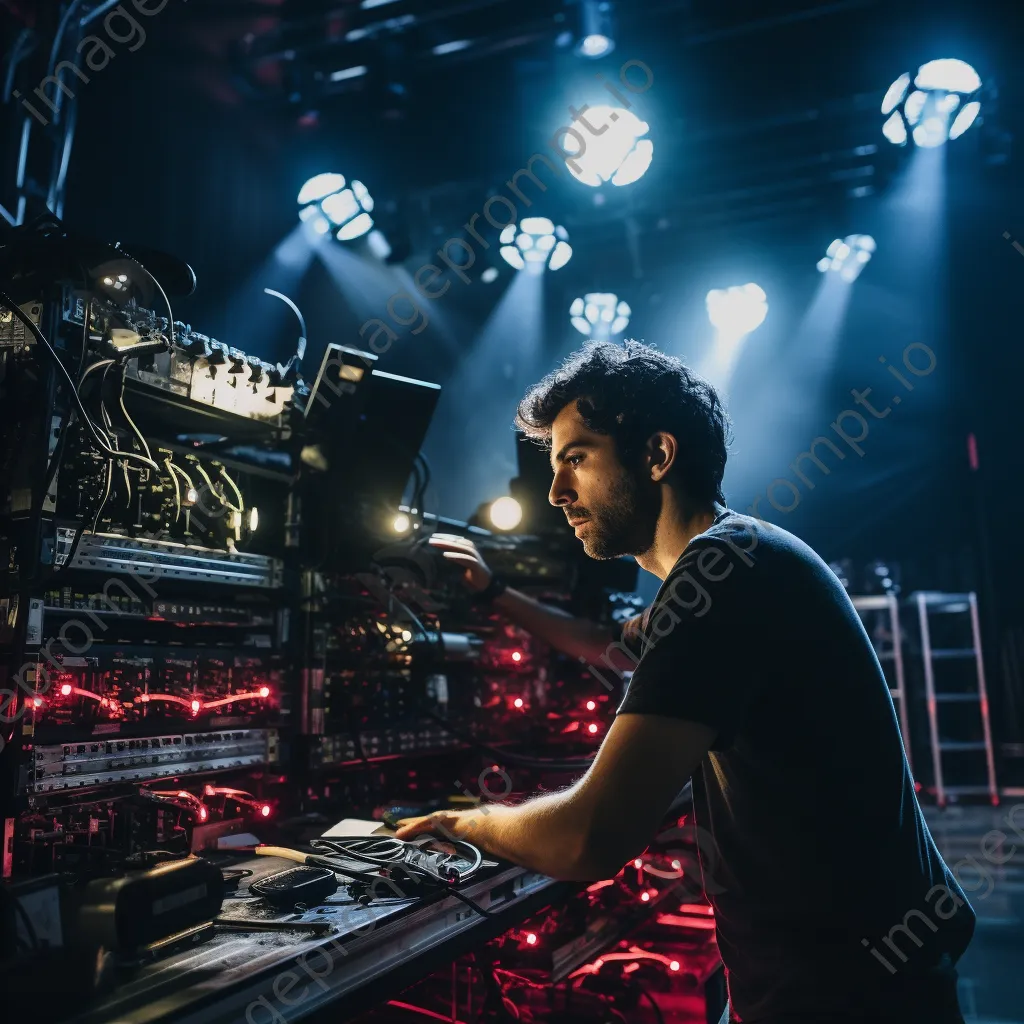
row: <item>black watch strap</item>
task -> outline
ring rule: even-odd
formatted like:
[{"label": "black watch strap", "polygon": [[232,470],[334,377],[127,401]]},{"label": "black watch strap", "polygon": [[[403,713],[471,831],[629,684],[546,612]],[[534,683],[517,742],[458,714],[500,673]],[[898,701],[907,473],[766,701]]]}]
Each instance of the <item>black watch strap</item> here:
[{"label": "black watch strap", "polygon": [[485,588],[474,595],[474,603],[481,604],[490,604],[507,589],[507,584],[503,578],[496,574],[492,574],[491,580]]}]

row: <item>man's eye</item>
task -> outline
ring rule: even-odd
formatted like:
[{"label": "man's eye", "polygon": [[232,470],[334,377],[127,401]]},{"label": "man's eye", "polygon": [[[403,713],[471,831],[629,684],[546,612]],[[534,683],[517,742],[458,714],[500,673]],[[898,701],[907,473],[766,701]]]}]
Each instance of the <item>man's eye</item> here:
[{"label": "man's eye", "polygon": [[584,456],[581,454],[575,454],[568,456],[567,460],[571,465],[575,467],[583,460]]}]

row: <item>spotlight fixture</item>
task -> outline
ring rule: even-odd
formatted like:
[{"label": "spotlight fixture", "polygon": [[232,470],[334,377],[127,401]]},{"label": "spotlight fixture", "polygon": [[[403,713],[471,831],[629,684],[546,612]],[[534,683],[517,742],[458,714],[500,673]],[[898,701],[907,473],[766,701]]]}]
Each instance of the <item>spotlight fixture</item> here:
[{"label": "spotlight fixture", "polygon": [[400,513],[395,516],[392,524],[393,528],[396,533],[403,534],[409,531],[411,527],[411,520],[408,514]]},{"label": "spotlight fixture", "polygon": [[501,244],[500,254],[509,264],[518,270],[528,268],[535,273],[540,273],[546,268],[554,271],[565,265],[571,257],[572,249],[568,242],[568,234],[564,227],[555,225],[548,217],[526,217],[518,225],[508,224],[498,237]]},{"label": "spotlight fixture", "polygon": [[581,333],[596,340],[606,340],[622,331],[628,326],[631,310],[626,301],[620,301],[614,293],[588,293],[581,298],[576,298],[570,306],[570,316],[572,325]]},{"label": "spotlight fixture", "polygon": [[856,280],[876,249],[876,242],[871,236],[855,234],[842,239],[835,239],[828,248],[825,256],[816,264],[820,272],[837,272],[844,281],[851,282]]},{"label": "spotlight fixture", "polygon": [[981,79],[973,67],[962,60],[946,58],[931,61],[921,65],[915,76],[905,72],[890,87],[883,98],[881,112],[886,118],[882,130],[887,140],[897,145],[906,145],[910,137],[919,148],[934,148],[960,136],[974,123],[980,111]]},{"label": "spotlight fixture", "polygon": [[575,51],[579,56],[589,59],[599,59],[611,53],[615,47],[612,13],[612,4],[606,0],[580,0],[575,4],[577,11],[575,41]]},{"label": "spotlight fixture", "polygon": [[492,524],[498,530],[507,531],[515,529],[523,519],[523,509],[519,502],[511,496],[504,496],[494,500],[489,509],[489,517]]},{"label": "spotlight fixture", "polygon": [[315,176],[304,184],[298,195],[299,213],[300,220],[310,224],[319,235],[334,231],[337,239],[343,241],[359,238],[373,228],[374,222],[370,214],[374,207],[373,200],[365,186],[356,179],[347,184],[344,175],[336,173],[326,173]]},{"label": "spotlight fixture", "polygon": [[582,143],[571,133],[566,133],[561,144],[569,172],[579,181],[591,187],[598,187],[609,182],[615,186],[624,186],[637,181],[648,170],[653,158],[653,142],[645,136],[651,127],[627,109],[600,105],[586,109],[586,122],[601,130]]},{"label": "spotlight fixture", "polygon": [[709,291],[706,298],[706,305],[710,322],[723,335],[735,338],[743,337],[757,329],[765,320],[768,309],[766,294],[757,284],[749,283],[742,286],[735,286],[725,289]]}]

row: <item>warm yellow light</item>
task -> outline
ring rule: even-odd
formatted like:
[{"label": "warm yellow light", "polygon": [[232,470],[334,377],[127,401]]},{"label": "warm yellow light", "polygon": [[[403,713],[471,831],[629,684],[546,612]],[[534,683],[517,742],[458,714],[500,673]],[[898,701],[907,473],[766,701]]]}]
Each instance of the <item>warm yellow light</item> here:
[{"label": "warm yellow light", "polygon": [[522,507],[517,500],[509,496],[504,496],[495,500],[490,506],[489,515],[493,526],[500,530],[512,530],[522,522],[523,512]]},{"label": "warm yellow light", "polygon": [[404,513],[400,513],[393,519],[393,528],[396,533],[405,533],[410,529],[411,523],[410,517]]}]

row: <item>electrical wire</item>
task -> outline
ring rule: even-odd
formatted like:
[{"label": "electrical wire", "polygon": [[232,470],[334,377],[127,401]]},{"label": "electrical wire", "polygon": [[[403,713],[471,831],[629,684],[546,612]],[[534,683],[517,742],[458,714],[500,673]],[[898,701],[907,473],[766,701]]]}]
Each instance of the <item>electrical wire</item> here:
[{"label": "electrical wire", "polygon": [[239,489],[233,480],[229,475],[222,464],[219,469],[219,474],[231,487],[234,491],[239,503],[237,507],[228,502],[226,498],[222,499],[229,509],[237,514],[241,517],[244,512],[244,500]]},{"label": "electrical wire", "polygon": [[99,429],[87,414],[74,381],[50,342],[11,297],[4,291],[0,289],[0,304],[11,311],[28,329],[35,339],[51,358],[71,390],[71,394],[80,417],[92,433],[94,442],[101,452],[111,458],[124,458],[139,462],[148,468],[159,469],[155,462],[135,453],[113,451],[100,436]]},{"label": "electrical wire", "polygon": [[123,416],[139,441],[142,448],[147,458],[152,459],[152,455],[148,444],[144,436],[126,409],[124,401],[126,373],[128,372],[126,364],[122,369],[121,386],[118,401]]},{"label": "electrical wire", "polygon": [[[325,851],[330,854],[349,858],[380,866],[408,865],[407,857],[410,847],[419,848],[415,845],[389,836],[350,836],[313,839],[310,844],[315,849]],[[441,870],[459,860],[469,860],[472,865],[466,869],[458,868],[458,883],[466,883],[480,871],[483,859],[482,852],[473,844],[457,840],[448,840],[456,849],[468,850],[469,857],[459,857],[449,854],[442,864]],[[450,879],[439,873],[435,873],[421,864],[417,863],[410,866],[414,872],[422,872],[438,882],[448,883]]]},{"label": "electrical wire", "polygon": [[665,1024],[665,1019],[662,1011],[651,993],[644,987],[634,982],[635,987],[641,996],[645,998],[652,1008],[654,1012],[658,1024]]}]

